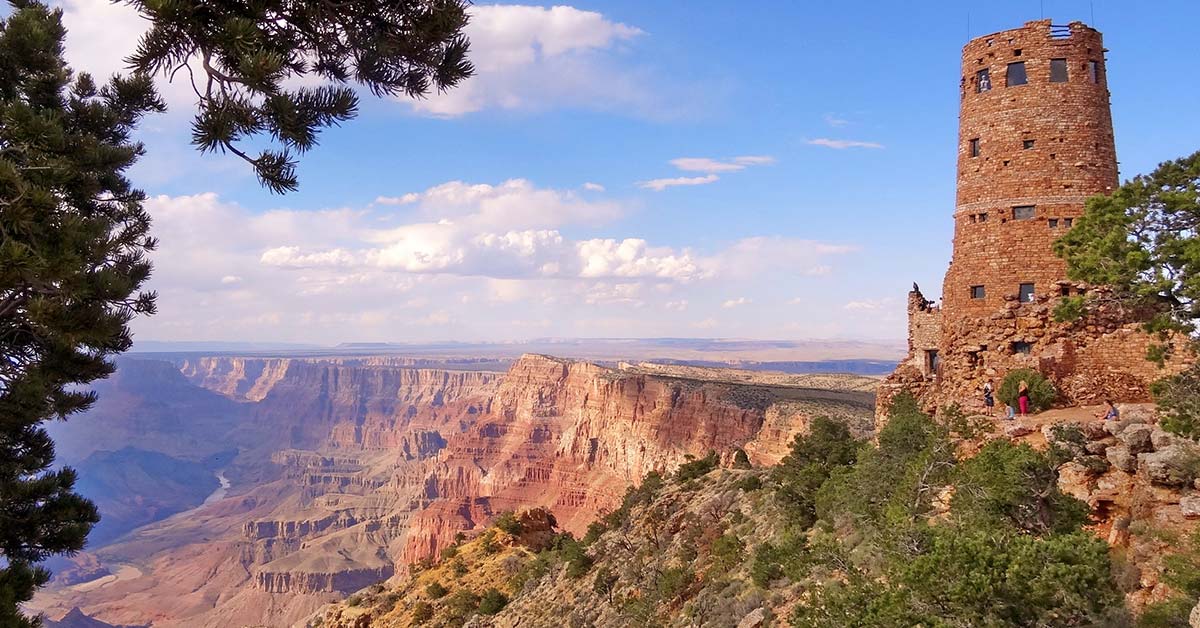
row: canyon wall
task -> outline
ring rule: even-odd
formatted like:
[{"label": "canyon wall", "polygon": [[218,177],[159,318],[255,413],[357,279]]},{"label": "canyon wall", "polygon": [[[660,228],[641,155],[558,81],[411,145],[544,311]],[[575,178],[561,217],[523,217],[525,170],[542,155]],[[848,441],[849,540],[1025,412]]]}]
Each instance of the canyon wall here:
[{"label": "canyon wall", "polygon": [[547,506],[565,529],[581,534],[591,520],[619,503],[626,487],[651,471],[668,472],[689,458],[715,451],[727,460],[742,447],[756,463],[771,464],[787,452],[787,444],[817,413],[838,416],[858,426],[869,425],[873,405],[872,380],[851,376],[827,380],[834,391],[778,381],[714,376],[615,369],[530,354],[516,361],[506,374],[410,367],[386,358],[315,359],[226,357],[186,358],[175,365],[199,393],[217,393],[239,416],[219,437],[240,453],[232,466],[241,469],[226,497],[141,529],[88,555],[115,573],[128,566],[123,576],[104,583],[64,584],[41,599],[50,616],[77,607],[105,621],[159,626],[278,625],[375,581],[404,573],[412,563],[437,554],[460,533],[471,534],[502,510]]}]

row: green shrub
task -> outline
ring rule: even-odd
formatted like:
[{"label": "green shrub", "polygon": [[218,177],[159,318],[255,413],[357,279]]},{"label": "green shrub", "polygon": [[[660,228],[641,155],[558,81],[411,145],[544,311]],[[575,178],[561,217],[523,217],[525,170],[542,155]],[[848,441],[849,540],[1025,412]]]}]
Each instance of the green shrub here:
[{"label": "green shrub", "polygon": [[454,574],[459,577],[464,576],[468,571],[468,569],[461,557],[457,557],[451,561],[451,569]]},{"label": "green shrub", "polygon": [[494,588],[490,588],[485,590],[480,599],[478,605],[478,613],[485,615],[494,615],[499,612],[507,605],[509,601],[508,597],[498,590]]},{"label": "green shrub", "polygon": [[808,528],[816,519],[815,501],[816,494],[835,469],[852,465],[856,459],[861,443],[853,438],[845,424],[819,415],[812,421],[808,434],[798,434],[793,440],[791,451],[772,471],[772,478],[776,484],[776,497],[798,525]]},{"label": "green shrub", "polygon": [[752,492],[761,489],[763,485],[761,478],[757,475],[748,475],[737,481],[735,487],[745,492]]},{"label": "green shrub", "polygon": [[500,547],[496,540],[496,535],[495,531],[489,529],[482,534],[480,538],[480,545],[482,552],[486,555],[492,555],[500,551]]},{"label": "green shrub", "polygon": [[479,605],[479,597],[470,591],[465,589],[459,589],[445,599],[445,606],[451,617],[459,620],[463,620],[475,613]]},{"label": "green shrub", "polygon": [[688,586],[696,580],[692,571],[686,565],[664,569],[656,582],[656,591],[661,601],[672,601],[685,591]]},{"label": "green shrub", "polygon": [[756,547],[750,569],[750,575],[752,580],[757,586],[765,588],[769,586],[770,582],[782,576],[782,567],[779,562],[778,551],[771,543],[767,542]]},{"label": "green shrub", "polygon": [[681,484],[702,477],[717,467],[719,463],[719,457],[715,451],[710,451],[705,457],[700,459],[693,459],[681,465],[676,472],[674,479]]},{"label": "green shrub", "polygon": [[447,560],[455,558],[458,554],[458,547],[453,545],[445,548],[441,551],[441,560]]},{"label": "green shrub", "polygon": [[1156,382],[1153,387],[1153,393],[1162,416],[1161,424],[1164,430],[1192,439],[1200,438],[1200,362],[1197,362],[1180,374]]},{"label": "green shrub", "polygon": [[1007,373],[997,393],[997,397],[1004,403],[1019,409],[1018,394],[1020,382],[1024,381],[1028,384],[1031,410],[1037,412],[1049,409],[1057,397],[1057,392],[1052,383],[1039,372],[1032,369],[1018,369]]},{"label": "green shrub", "polygon": [[439,581],[435,581],[428,584],[425,589],[425,593],[432,599],[437,599],[442,597],[448,593],[448,589],[442,585]]},{"label": "green shrub", "polygon": [[714,567],[720,570],[728,570],[742,562],[745,556],[745,546],[736,534],[724,534],[713,541],[711,551]]},{"label": "green shrub", "polygon": [[594,561],[587,553],[583,545],[571,538],[569,542],[565,542],[560,552],[563,559],[567,564],[567,575],[572,578],[579,578],[586,574],[590,569]]},{"label": "green shrub", "polygon": [[508,534],[514,536],[519,535],[522,531],[522,525],[515,515],[512,511],[507,511],[500,514],[494,523],[495,527]]},{"label": "green shrub", "polygon": [[427,622],[434,617],[434,608],[430,603],[423,601],[419,601],[413,605],[411,616],[412,622],[419,625]]},{"label": "green shrub", "polygon": [[604,522],[603,517],[601,519],[593,522],[589,525],[585,534],[581,540],[581,543],[587,546],[595,542],[603,533],[607,531],[607,527]]},{"label": "green shrub", "polygon": [[357,607],[362,603],[363,599],[361,595],[356,594],[350,596],[346,601],[346,605],[350,607]]}]

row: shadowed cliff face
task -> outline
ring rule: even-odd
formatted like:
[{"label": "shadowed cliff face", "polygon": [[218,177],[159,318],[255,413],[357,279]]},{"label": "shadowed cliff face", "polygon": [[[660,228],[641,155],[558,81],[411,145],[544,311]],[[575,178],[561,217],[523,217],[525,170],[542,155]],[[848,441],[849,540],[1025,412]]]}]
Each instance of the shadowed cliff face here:
[{"label": "shadowed cliff face", "polygon": [[[873,401],[862,378],[852,378],[841,393],[777,385],[734,384],[665,372],[624,371],[530,354],[517,361],[507,374],[415,368],[390,363],[389,358],[307,359],[217,357],[182,360],[174,376],[188,381],[192,397],[214,396],[236,411],[221,439],[241,452],[232,467],[258,470],[241,472],[224,498],[148,526],[91,553],[116,574],[119,565],[137,569],[101,586],[60,586],[37,600],[52,618],[74,606],[108,622],[162,625],[286,624],[331,599],[402,572],[414,561],[436,554],[460,532],[472,532],[503,510],[537,506],[549,507],[563,527],[578,534],[598,513],[615,507],[626,487],[652,470],[669,471],[688,458],[716,451],[727,460],[743,446],[756,464],[773,464],[813,414],[829,414],[869,426]],[[158,396],[173,389],[149,386],[142,403],[173,403]]]}]

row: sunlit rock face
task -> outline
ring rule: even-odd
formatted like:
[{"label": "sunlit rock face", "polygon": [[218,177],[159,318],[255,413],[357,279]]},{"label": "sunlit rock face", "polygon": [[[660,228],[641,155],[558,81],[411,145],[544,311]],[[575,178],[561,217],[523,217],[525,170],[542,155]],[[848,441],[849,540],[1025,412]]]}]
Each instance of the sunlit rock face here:
[{"label": "sunlit rock face", "polygon": [[873,380],[852,376],[825,382],[837,392],[778,382],[731,381],[727,373],[700,369],[618,369],[530,354],[516,361],[506,373],[413,367],[402,358],[278,358],[210,357],[179,359],[171,369],[158,362],[150,372],[174,384],[143,386],[132,380],[112,395],[145,407],[172,407],[175,421],[152,427],[156,431],[179,430],[189,404],[166,398],[181,391],[227,413],[224,423],[183,428],[198,442],[209,438],[238,453],[218,468],[233,483],[226,493],[191,510],[148,525],[87,555],[112,572],[130,566],[101,586],[72,588],[63,583],[38,601],[52,618],[76,607],[110,623],[203,626],[254,624],[283,625],[370,583],[404,573],[413,562],[439,554],[460,533],[470,535],[501,511],[541,506],[549,509],[562,527],[579,535],[597,515],[618,505],[626,487],[651,471],[668,472],[689,458],[716,451],[727,463],[739,447],[757,464],[772,464],[786,453],[788,442],[819,413],[870,426]]}]

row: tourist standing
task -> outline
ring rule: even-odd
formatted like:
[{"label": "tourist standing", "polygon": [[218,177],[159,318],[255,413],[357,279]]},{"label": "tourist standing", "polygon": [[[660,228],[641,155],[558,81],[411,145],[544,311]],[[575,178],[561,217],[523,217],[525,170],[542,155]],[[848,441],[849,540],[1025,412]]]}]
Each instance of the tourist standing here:
[{"label": "tourist standing", "polygon": [[1019,382],[1018,393],[1018,403],[1020,414],[1023,417],[1029,414],[1030,396],[1028,381],[1023,380]]}]

